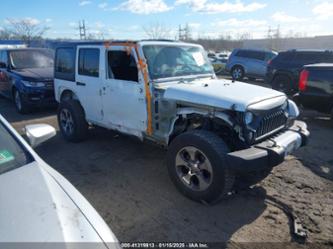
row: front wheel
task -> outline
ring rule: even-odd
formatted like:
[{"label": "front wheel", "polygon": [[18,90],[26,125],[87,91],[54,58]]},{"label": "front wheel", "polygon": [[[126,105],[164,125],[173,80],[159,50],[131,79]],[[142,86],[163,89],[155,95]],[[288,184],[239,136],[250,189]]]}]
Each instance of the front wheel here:
[{"label": "front wheel", "polygon": [[30,111],[30,107],[28,105],[24,100],[22,97],[21,93],[17,90],[15,89],[13,94],[15,106],[17,111],[22,114],[26,114]]},{"label": "front wheel", "polygon": [[180,135],[173,140],[169,147],[167,158],[167,164],[170,177],[180,192],[191,199],[198,201],[209,203],[214,202],[227,195],[232,190],[234,179],[234,173],[230,170],[226,159],[226,155],[229,150],[227,146],[220,137],[209,131],[198,130],[184,133]]},{"label": "front wheel", "polygon": [[88,131],[88,125],[85,119],[85,114],[83,109],[79,102],[75,100],[69,100],[65,101],[62,101],[59,106],[58,111],[58,124],[61,132],[63,136],[67,141],[74,142],[79,142],[85,139]]},{"label": "front wheel", "polygon": [[231,75],[234,80],[242,80],[244,77],[244,69],[240,66],[234,66],[231,71]]}]

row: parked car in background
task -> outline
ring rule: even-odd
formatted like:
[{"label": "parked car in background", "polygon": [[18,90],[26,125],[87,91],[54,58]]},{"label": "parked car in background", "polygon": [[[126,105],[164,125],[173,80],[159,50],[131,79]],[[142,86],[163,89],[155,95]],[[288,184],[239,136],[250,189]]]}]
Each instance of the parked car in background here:
[{"label": "parked car in background", "polygon": [[241,186],[248,187],[264,179],[271,171],[273,167],[283,162],[286,155],[305,145],[309,134],[305,123],[296,120],[299,112],[295,103],[280,92],[267,88],[235,81],[217,78],[202,46],[194,44],[172,41],[148,40],[150,41],[118,41],[94,43],[70,43],[64,44],[56,49],[55,64],[55,95],[59,105],[57,117],[60,130],[65,139],[72,142],[85,140],[91,124],[134,136],[143,141],[148,140],[168,149],[167,164],[170,177],[181,193],[193,200],[212,203]]},{"label": "parked car in background", "polygon": [[51,50],[39,48],[27,48],[21,49],[6,49],[0,50],[0,94],[15,101],[16,110],[21,113],[27,113],[34,107],[55,106],[56,102],[54,96],[53,67],[53,53]]},{"label": "parked car in background", "polygon": [[333,63],[329,64],[316,64],[304,66],[300,74],[299,83],[299,93],[295,97],[296,101],[303,106],[307,108],[316,110],[323,113],[327,113],[331,115],[331,120],[333,125]]},{"label": "parked car in background", "polygon": [[[119,248],[117,239],[101,217],[85,198],[61,175],[43,161],[27,143],[9,124],[0,114],[0,230],[0,243],[21,243],[38,242],[47,243],[54,242],[58,243],[79,242],[96,243],[94,248]],[[37,146],[54,136],[57,132],[51,125],[26,125],[26,135],[32,146]]]},{"label": "parked car in background", "polygon": [[210,60],[216,74],[221,74],[225,72],[227,61],[229,59],[225,58],[221,58],[215,57],[217,58],[210,58]]},{"label": "parked car in background", "polygon": [[234,49],[229,58],[226,66],[226,70],[230,73],[233,79],[237,80],[241,80],[245,77],[252,79],[261,78],[259,79],[264,79],[266,74],[267,66],[268,62],[274,58],[277,54],[276,52],[272,51],[259,50],[247,49]]},{"label": "parked car in background", "polygon": [[298,91],[298,84],[300,73],[304,65],[319,63],[333,63],[333,52],[325,50],[291,50],[282,52],[269,63],[267,70],[266,79],[266,83],[271,85],[273,89],[275,89],[284,92],[290,96],[294,94]]}]

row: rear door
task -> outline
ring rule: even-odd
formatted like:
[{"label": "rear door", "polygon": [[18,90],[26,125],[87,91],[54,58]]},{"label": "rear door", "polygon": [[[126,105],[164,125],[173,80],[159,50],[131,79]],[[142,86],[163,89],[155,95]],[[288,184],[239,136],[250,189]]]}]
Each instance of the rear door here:
[{"label": "rear door", "polygon": [[100,47],[96,46],[78,46],[77,50],[76,61],[76,93],[78,94],[79,98],[81,104],[84,108],[87,120],[97,122],[101,121],[103,117],[102,102],[101,93],[103,73],[103,67],[99,66],[104,64],[102,63],[101,52]]},{"label": "rear door", "polygon": [[265,60],[265,52],[257,51],[249,51],[249,53],[251,60],[249,63],[251,66],[251,72],[249,71],[250,74],[256,76],[264,77],[266,73],[267,65],[266,61]]}]

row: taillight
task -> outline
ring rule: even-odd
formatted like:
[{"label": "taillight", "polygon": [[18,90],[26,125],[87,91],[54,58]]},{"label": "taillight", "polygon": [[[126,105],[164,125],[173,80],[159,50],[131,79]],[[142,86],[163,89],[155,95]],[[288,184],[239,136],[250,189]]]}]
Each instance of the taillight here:
[{"label": "taillight", "polygon": [[267,65],[271,65],[272,61],[273,60],[268,60]]},{"label": "taillight", "polygon": [[305,91],[307,86],[309,74],[309,71],[308,71],[304,69],[304,71],[303,69],[300,75],[299,82],[299,90],[301,91]]}]

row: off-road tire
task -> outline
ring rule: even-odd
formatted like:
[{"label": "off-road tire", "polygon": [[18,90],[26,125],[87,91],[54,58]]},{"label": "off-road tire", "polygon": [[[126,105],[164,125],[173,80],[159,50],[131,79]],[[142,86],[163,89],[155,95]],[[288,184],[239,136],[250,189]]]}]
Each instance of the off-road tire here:
[{"label": "off-road tire", "polygon": [[26,103],[22,97],[21,93],[16,89],[14,89],[13,92],[13,98],[16,109],[20,114],[26,114],[30,112],[31,111],[31,107]]},{"label": "off-road tire", "polygon": [[[80,103],[76,100],[67,100],[61,102],[58,108],[58,112],[57,115],[58,119],[58,123],[61,133],[66,140],[70,142],[80,142],[86,139],[88,131],[88,123],[86,122],[85,115],[84,111]],[[73,124],[73,129],[71,133],[67,132],[63,125],[61,120],[61,116],[64,111],[69,112],[72,118]]]},{"label": "off-road tire", "polygon": [[283,92],[287,95],[289,96],[293,96],[292,95],[295,91],[293,88],[293,83],[291,78],[285,75],[278,75],[273,79],[272,84],[272,88],[275,90]]},{"label": "off-road tire", "polygon": [[241,174],[237,174],[235,178],[234,190],[237,191],[245,190],[258,183],[265,179],[271,172],[273,170],[270,168],[269,168],[259,171]]},{"label": "off-road tire", "polygon": [[[226,155],[229,151],[229,149],[222,139],[212,132],[201,130],[197,130],[184,133],[176,137],[169,146],[167,156],[167,165],[170,177],[177,188],[182,194],[193,200],[206,203],[214,203],[222,198],[227,196],[232,190],[234,182],[234,175],[227,162]],[[191,189],[183,183],[176,170],[176,157],[181,150],[189,146],[194,147],[202,151],[209,160],[212,170],[212,178],[211,183],[207,189],[203,191],[195,191]]]},{"label": "off-road tire", "polygon": [[245,74],[244,68],[241,66],[234,66],[231,70],[231,75],[234,80],[242,80],[244,78]]}]

